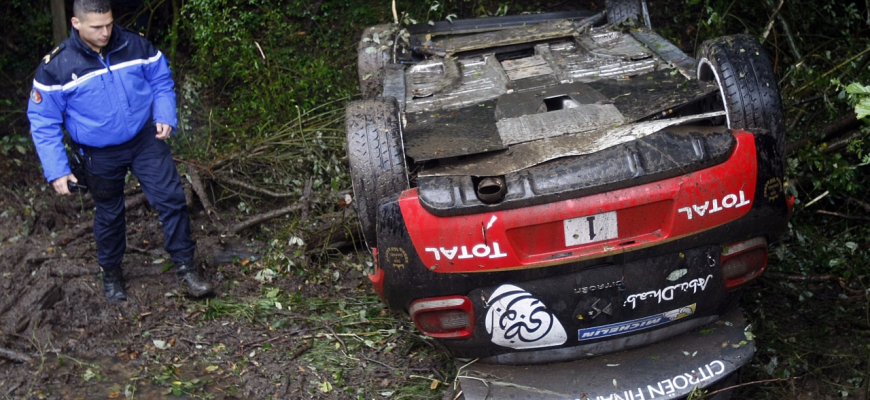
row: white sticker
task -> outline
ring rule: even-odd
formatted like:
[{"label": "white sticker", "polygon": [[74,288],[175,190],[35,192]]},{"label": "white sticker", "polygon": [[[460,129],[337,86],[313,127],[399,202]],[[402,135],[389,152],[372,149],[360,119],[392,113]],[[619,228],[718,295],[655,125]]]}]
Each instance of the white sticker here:
[{"label": "white sticker", "polygon": [[642,301],[648,298],[656,298],[659,304],[663,301],[670,301],[674,299],[674,295],[676,291],[688,292],[691,290],[692,295],[705,290],[707,285],[712,279],[714,275],[710,274],[706,278],[700,277],[689,281],[676,284],[660,289],[639,293],[629,295],[624,302],[624,306],[630,303],[633,310],[636,306],[637,301]]},{"label": "white sticker", "polygon": [[613,239],[618,237],[618,232],[617,213],[614,211],[605,213],[564,220],[563,223],[565,238],[565,243],[567,247]]},{"label": "white sticker", "polygon": [[515,349],[525,349],[556,346],[566,343],[567,335],[561,323],[554,315],[549,312],[543,303],[528,292],[514,285],[506,284],[497,288],[489,298],[485,325],[493,343],[498,345]]}]

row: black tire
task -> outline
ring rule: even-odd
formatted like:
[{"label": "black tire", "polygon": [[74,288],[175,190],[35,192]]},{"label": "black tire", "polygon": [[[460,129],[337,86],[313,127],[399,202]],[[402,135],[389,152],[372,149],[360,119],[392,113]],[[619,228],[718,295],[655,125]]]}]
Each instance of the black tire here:
[{"label": "black tire", "polygon": [[638,25],[646,25],[644,16],[643,5],[643,0],[606,0],[606,14],[608,23],[621,23],[634,18]]},{"label": "black tire", "polygon": [[722,98],[722,103],[726,112],[728,128],[752,131],[758,129],[764,130],[755,133],[772,135],[776,144],[777,156],[784,159],[785,149],[785,136],[784,113],[781,96],[770,58],[756,38],[748,35],[734,35],[712,39],[701,44],[697,57],[698,65],[697,73],[699,81],[714,81],[718,84]]},{"label": "black tire", "polygon": [[[393,24],[384,24],[368,28],[364,30],[358,46],[358,78],[363,99],[368,99],[373,98],[381,94],[384,79],[383,71],[390,58],[390,50],[386,50],[382,49],[382,45],[388,42],[391,38],[393,28]],[[377,42],[373,41],[376,35],[378,37]]]},{"label": "black tire", "polygon": [[351,102],[346,109],[347,150],[353,188],[355,196],[354,202],[360,221],[364,238],[369,247],[376,247],[376,237],[377,207],[380,200],[409,188],[409,179],[406,171],[404,153],[400,130],[399,107],[395,98],[391,97]]}]

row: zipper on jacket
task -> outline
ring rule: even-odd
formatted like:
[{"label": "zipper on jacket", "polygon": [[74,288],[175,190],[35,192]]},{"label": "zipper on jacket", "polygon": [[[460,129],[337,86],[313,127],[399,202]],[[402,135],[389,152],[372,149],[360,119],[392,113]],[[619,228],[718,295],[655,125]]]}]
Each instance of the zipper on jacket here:
[{"label": "zipper on jacket", "polygon": [[[110,58],[112,54],[119,51],[127,46],[129,42],[125,42],[117,48],[107,53],[106,58],[106,62],[109,74],[112,74],[111,66],[110,62]],[[123,90],[124,98],[127,104],[127,113],[133,107],[130,103],[128,94],[126,91],[126,87],[124,87],[123,82],[119,82],[122,90]]]}]

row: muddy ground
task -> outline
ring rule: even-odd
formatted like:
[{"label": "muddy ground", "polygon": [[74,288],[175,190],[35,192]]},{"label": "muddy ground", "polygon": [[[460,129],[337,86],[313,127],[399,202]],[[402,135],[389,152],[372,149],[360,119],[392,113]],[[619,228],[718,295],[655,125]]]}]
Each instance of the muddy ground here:
[{"label": "muddy ground", "polygon": [[[130,300],[113,306],[104,302],[92,235],[92,202],[89,196],[60,197],[51,192],[33,165],[0,167],[0,175],[7,184],[0,187],[0,399],[125,399],[144,398],[261,399],[439,399],[449,397],[456,366],[433,342],[418,334],[407,317],[386,311],[368,285],[366,253],[349,246],[323,254],[306,250],[304,245],[273,240],[289,219],[278,219],[238,235],[225,235],[194,200],[192,204],[194,235],[198,242],[198,261],[207,276],[218,284],[217,296],[196,301],[181,294],[165,252],[158,218],[132,182],[128,187],[128,248],[123,269],[127,278]],[[867,398],[870,352],[866,294],[862,288],[830,280],[777,272],[788,268],[774,256],[772,270],[750,285],[741,303],[754,327],[758,352],[743,373],[744,385],[734,391],[736,399],[804,399]],[[237,210],[224,208],[220,216],[223,227],[246,216]]]},{"label": "muddy ground", "polygon": [[187,398],[239,399],[268,398],[306,399],[315,398],[440,398],[452,366],[425,340],[412,331],[406,321],[386,312],[368,287],[362,260],[335,253],[316,264],[304,262],[269,268],[263,257],[275,257],[274,244],[223,235],[211,227],[211,220],[195,207],[192,214],[200,266],[219,288],[215,297],[197,301],[183,296],[170,267],[156,213],[133,187],[128,187],[128,248],[123,268],[130,298],[125,304],[109,305],[103,298],[91,227],[92,203],[89,196],[60,197],[50,192],[37,176],[30,174],[13,188],[0,189],[0,373],[0,398],[45,399],[153,398],[178,395]]}]

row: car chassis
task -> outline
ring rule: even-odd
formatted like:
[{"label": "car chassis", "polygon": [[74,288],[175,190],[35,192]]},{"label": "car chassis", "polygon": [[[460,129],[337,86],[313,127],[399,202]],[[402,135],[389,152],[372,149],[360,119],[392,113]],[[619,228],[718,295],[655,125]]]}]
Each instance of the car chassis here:
[{"label": "car chassis", "polygon": [[346,110],[349,161],[363,236],[374,253],[373,288],[389,307],[410,314],[420,332],[432,337],[458,360],[456,399],[647,399],[684,397],[697,388],[712,388],[736,381],[736,372],[755,354],[749,327],[736,305],[743,284],[759,276],[766,266],[768,247],[785,228],[792,205],[783,188],[784,133],[782,105],[770,61],[757,41],[741,34],[704,42],[695,60],[650,30],[645,1],[608,1],[605,13],[582,11],[467,20],[402,27],[390,24],[365,29],[359,50],[359,74],[364,100],[351,103]]}]

